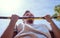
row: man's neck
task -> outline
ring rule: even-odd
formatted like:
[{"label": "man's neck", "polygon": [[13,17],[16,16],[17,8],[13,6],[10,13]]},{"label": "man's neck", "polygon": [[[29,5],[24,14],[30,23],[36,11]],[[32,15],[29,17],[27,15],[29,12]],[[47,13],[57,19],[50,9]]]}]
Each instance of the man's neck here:
[{"label": "man's neck", "polygon": [[32,23],[26,23],[30,25],[30,24],[34,24]]}]

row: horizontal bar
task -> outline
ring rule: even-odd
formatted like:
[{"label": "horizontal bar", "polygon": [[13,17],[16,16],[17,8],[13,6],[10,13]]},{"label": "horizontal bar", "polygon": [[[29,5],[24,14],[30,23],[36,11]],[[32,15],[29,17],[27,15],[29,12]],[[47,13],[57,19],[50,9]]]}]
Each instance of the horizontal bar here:
[{"label": "horizontal bar", "polygon": [[[19,17],[19,19],[30,19],[28,18],[37,19],[46,19],[43,17]],[[11,19],[11,17],[0,17],[0,19]],[[58,17],[51,17],[55,19],[56,18]]]}]

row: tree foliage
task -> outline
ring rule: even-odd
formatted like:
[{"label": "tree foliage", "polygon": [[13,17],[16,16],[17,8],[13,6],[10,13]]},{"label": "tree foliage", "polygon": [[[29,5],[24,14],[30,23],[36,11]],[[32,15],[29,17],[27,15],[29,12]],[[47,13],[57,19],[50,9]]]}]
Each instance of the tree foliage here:
[{"label": "tree foliage", "polygon": [[[55,13],[53,16],[54,17],[59,15],[60,16],[60,5],[56,5],[54,9]],[[60,21],[60,17],[55,20],[57,20]]]},{"label": "tree foliage", "polygon": [[60,5],[56,5],[54,9],[57,13],[60,13]]}]

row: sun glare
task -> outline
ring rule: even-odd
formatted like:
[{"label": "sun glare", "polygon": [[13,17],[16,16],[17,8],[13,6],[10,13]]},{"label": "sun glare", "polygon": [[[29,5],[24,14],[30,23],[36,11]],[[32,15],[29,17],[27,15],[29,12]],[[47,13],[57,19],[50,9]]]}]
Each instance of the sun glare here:
[{"label": "sun glare", "polygon": [[0,0],[0,10],[4,12],[2,13],[8,13],[6,14],[13,13],[17,13],[15,12],[19,9],[17,8],[21,8],[23,4],[24,1],[22,0]]}]

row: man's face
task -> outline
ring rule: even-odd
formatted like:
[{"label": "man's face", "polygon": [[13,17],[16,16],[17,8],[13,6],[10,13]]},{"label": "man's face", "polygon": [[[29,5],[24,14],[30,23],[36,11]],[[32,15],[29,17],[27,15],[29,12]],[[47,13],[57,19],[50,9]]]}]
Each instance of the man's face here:
[{"label": "man's face", "polygon": [[[24,22],[34,23],[33,22],[34,19],[29,18],[27,19],[23,19]],[[34,15],[29,12],[27,13],[22,17],[34,17]]]}]

